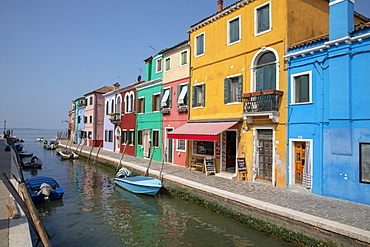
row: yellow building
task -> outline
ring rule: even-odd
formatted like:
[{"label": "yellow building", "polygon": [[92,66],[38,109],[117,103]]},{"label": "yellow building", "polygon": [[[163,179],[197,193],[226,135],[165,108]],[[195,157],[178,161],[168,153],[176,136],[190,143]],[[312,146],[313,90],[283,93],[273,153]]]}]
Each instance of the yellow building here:
[{"label": "yellow building", "polygon": [[191,69],[189,122],[184,126],[174,131],[172,138],[189,139],[188,162],[193,163],[196,158],[212,157],[217,175],[235,178],[238,174],[238,165],[237,158],[244,158],[247,170],[247,180],[261,179],[271,181],[272,185],[286,186],[286,148],[287,130],[286,121],[288,112],[287,97],[287,72],[284,57],[287,46],[328,33],[328,24],[329,0],[241,0],[225,8],[222,7],[223,1],[218,0],[219,11],[195,24],[188,30],[191,49]]}]

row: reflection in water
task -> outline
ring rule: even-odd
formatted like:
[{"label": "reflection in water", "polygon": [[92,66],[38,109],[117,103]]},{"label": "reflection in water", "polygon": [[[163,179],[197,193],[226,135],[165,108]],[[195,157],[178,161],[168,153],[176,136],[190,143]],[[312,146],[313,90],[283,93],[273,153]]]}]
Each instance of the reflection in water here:
[{"label": "reflection in water", "polygon": [[35,141],[38,136],[47,136],[46,133],[36,132],[25,135],[17,133],[18,138],[26,139],[24,145],[28,151],[32,152],[43,160],[43,168],[37,171],[37,175],[31,170],[24,170],[25,179],[36,175],[53,177],[60,185],[65,192],[63,199],[37,203],[36,207],[49,234],[53,246],[87,246],[91,247],[98,246],[291,246],[283,242],[265,234],[253,230],[243,225],[208,211],[204,208],[165,194],[157,194],[157,196],[136,195],[121,188],[113,186],[114,170],[86,163],[85,159],[61,161],[55,152],[44,149],[41,143]]}]

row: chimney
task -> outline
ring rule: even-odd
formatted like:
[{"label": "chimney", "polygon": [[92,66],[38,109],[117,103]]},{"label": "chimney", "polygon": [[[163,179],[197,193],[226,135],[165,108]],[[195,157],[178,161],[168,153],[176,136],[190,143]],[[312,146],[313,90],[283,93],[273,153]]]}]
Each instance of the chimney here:
[{"label": "chimney", "polygon": [[114,90],[118,90],[120,87],[120,85],[117,81],[114,85],[113,83],[114,89]]},{"label": "chimney", "polygon": [[329,40],[333,40],[344,37],[349,36],[349,32],[354,29],[354,5],[353,0],[344,0],[340,1],[336,0],[330,0],[329,7],[330,7],[329,28]]},{"label": "chimney", "polygon": [[223,0],[218,0],[218,10],[219,12],[223,10]]}]

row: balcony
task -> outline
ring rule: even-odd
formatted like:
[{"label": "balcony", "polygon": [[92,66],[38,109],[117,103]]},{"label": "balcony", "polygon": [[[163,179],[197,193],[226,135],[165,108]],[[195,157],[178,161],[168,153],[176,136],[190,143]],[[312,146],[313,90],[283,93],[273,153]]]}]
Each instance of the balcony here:
[{"label": "balcony", "polygon": [[111,116],[110,117],[109,119],[111,123],[116,125],[120,125],[121,121],[121,117],[120,113],[111,113],[107,114]]},{"label": "balcony", "polygon": [[253,116],[267,116],[276,124],[279,120],[279,107],[280,99],[284,93],[282,91],[274,90],[265,90],[261,91],[248,93],[243,94],[243,98],[244,108],[243,116],[247,121],[249,123],[253,123]]}]

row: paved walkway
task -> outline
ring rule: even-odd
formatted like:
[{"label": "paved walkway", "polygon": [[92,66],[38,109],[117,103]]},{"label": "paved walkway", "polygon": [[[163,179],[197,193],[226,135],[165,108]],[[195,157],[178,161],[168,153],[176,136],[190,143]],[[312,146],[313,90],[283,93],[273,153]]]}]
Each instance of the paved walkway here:
[{"label": "paved walkway", "polygon": [[[27,219],[23,212],[19,209],[20,217],[15,219],[10,219],[7,212],[6,205],[8,204],[9,198],[13,200],[8,190],[5,186],[2,180],[0,180],[0,247],[5,247],[32,246],[32,243]],[[0,174],[6,173],[7,177],[12,181],[17,189],[17,185],[12,178],[12,174],[17,176],[18,174],[15,162],[11,157],[11,152],[5,151],[6,141],[5,139],[0,138]]]},{"label": "paved walkway", "polygon": [[[302,188],[289,189],[275,186],[262,182],[238,181],[212,175],[207,176],[199,171],[190,170],[186,168],[177,165],[165,164],[162,175],[165,180],[183,184],[196,189],[208,192],[254,207],[276,214],[305,223],[368,243],[370,243],[370,205],[366,205],[332,198],[315,195]],[[130,156],[124,156],[123,161],[123,165],[141,171],[145,172],[148,164],[148,160],[143,159]],[[99,153],[99,158],[118,163],[122,154],[112,152],[107,150],[101,149]],[[162,163],[153,161],[150,168],[151,173],[158,176]],[[92,158],[98,152],[98,148],[83,147],[83,153],[89,155],[92,149]],[[70,149],[76,149],[78,145],[73,144]],[[64,140],[60,143],[66,145],[67,141]]]}]

